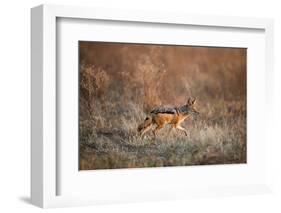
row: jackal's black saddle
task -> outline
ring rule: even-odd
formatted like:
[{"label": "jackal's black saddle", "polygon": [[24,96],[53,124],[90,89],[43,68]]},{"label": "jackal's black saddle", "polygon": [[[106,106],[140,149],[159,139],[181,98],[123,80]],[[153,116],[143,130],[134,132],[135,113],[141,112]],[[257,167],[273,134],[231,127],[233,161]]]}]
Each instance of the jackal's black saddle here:
[{"label": "jackal's black saddle", "polygon": [[160,113],[171,114],[177,114],[177,109],[174,107],[161,106],[161,107],[154,108],[151,112],[151,113],[156,114]]}]

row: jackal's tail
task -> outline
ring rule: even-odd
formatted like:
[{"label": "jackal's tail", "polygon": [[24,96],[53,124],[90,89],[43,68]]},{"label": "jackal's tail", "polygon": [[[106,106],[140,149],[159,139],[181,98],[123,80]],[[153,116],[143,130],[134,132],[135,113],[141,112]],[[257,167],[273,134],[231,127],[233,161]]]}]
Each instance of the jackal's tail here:
[{"label": "jackal's tail", "polygon": [[139,133],[141,133],[146,130],[146,129],[152,125],[152,117],[148,117],[150,116],[146,117],[146,118],[143,123],[140,124],[137,129]]}]

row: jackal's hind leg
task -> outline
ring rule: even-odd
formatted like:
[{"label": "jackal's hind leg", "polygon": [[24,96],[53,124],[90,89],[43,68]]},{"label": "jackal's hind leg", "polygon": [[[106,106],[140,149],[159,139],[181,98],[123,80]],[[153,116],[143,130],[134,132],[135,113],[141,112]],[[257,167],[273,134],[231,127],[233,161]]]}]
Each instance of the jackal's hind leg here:
[{"label": "jackal's hind leg", "polygon": [[152,125],[150,125],[148,126],[142,130],[141,134],[140,135],[141,138],[143,138],[144,134],[151,129]]},{"label": "jackal's hind leg", "polygon": [[156,138],[157,132],[164,127],[162,126],[164,125],[159,125],[153,130],[154,138]]}]

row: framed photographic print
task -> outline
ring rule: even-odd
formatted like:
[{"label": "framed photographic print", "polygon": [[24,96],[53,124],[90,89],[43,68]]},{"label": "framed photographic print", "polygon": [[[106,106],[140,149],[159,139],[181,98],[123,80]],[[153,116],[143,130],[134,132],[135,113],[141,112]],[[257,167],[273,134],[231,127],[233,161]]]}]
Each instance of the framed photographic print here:
[{"label": "framed photographic print", "polygon": [[198,16],[183,14],[166,14],[136,11],[103,10],[94,8],[44,5],[32,9],[32,130],[31,195],[32,203],[41,207],[85,205],[102,203],[137,202],[148,200],[160,200],[204,196],[263,193],[270,192],[270,139],[269,135],[272,101],[271,93],[272,87],[273,21],[268,19],[204,16]]}]

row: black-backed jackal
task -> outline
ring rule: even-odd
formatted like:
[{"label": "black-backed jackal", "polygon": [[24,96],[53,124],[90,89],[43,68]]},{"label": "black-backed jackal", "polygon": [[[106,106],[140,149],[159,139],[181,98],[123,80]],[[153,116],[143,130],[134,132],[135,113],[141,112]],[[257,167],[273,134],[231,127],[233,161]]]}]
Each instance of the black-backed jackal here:
[{"label": "black-backed jackal", "polygon": [[189,98],[186,104],[182,106],[178,107],[170,107],[162,106],[154,108],[150,113],[150,116],[147,116],[144,122],[138,126],[138,131],[142,137],[147,131],[151,129],[151,128],[155,123],[156,127],[153,131],[154,137],[156,137],[157,132],[161,129],[167,124],[171,124],[173,128],[183,131],[187,137],[187,130],[180,125],[189,115],[198,115],[199,113],[195,108],[194,106],[196,101],[196,99]]}]

